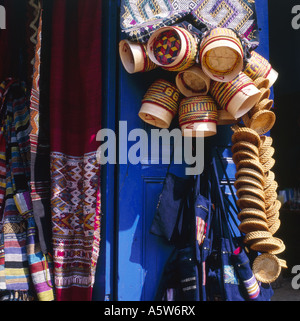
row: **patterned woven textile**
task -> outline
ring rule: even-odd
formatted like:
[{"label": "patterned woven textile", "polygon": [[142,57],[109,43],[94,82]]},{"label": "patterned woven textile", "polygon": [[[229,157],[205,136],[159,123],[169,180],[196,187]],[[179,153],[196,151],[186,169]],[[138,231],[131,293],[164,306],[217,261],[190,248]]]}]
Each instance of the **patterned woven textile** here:
[{"label": "patterned woven textile", "polygon": [[256,13],[255,0],[121,0],[121,29],[125,32],[126,37],[134,41],[145,42],[148,40],[152,32],[161,27],[174,24],[179,20],[183,18],[192,21],[195,26],[202,30],[209,28],[218,27],[231,28],[243,35],[250,41],[253,48],[257,47],[259,43],[259,38]]},{"label": "patterned woven textile", "polygon": [[99,254],[101,217],[100,208],[100,165],[97,161],[96,154],[99,144],[96,140],[97,133],[101,128],[101,105],[102,99],[101,86],[101,51],[102,1],[96,0],[55,0],[53,9],[51,55],[50,109],[51,183],[51,199],[54,271],[56,295],[56,301],[90,301],[92,297],[92,291],[95,279],[96,266]]},{"label": "patterned woven textile", "polygon": [[[1,289],[11,291],[18,294],[18,300],[31,300],[36,299],[46,301],[53,300],[53,291],[51,283],[51,272],[48,263],[48,258],[41,253],[39,242],[37,236],[37,230],[32,212],[32,206],[29,188],[30,172],[30,147],[29,140],[30,126],[29,108],[26,96],[26,90],[22,83],[8,79],[8,81],[3,83],[0,87],[3,91],[2,109],[3,131],[3,135],[5,139],[5,160],[6,164],[5,195],[3,218],[3,227],[1,231],[3,243],[1,245],[4,255],[0,259],[1,263],[5,265],[1,267]],[[13,299],[16,300],[15,294]]]}]

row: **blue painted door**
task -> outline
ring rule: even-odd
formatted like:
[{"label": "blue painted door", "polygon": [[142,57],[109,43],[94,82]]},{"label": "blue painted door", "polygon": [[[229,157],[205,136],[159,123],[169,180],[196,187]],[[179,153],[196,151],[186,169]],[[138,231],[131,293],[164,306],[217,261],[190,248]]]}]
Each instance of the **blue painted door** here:
[{"label": "blue painted door", "polygon": [[[151,234],[150,229],[159,197],[167,171],[168,166],[161,164],[153,165],[149,164],[149,158],[143,158],[141,163],[135,165],[128,163],[103,166],[103,198],[102,202],[104,215],[103,222],[102,250],[97,275],[95,287],[95,299],[136,301],[153,300],[164,265],[169,256],[172,249],[161,239]],[[126,157],[128,151],[136,142],[126,142],[126,137],[131,129],[142,128],[149,134],[152,127],[144,123],[138,116],[142,98],[148,87],[159,77],[174,81],[175,74],[156,70],[143,74],[128,74],[124,69],[118,56],[118,43],[122,36],[119,29],[118,13],[120,8],[117,0],[108,0],[105,5],[105,41],[106,45],[104,51],[104,87],[105,91],[104,104],[105,113],[104,126],[119,132],[119,121],[127,121],[127,130],[118,133],[118,137],[124,139],[117,147],[117,156]],[[218,147],[221,154],[221,160],[228,174],[229,178],[233,183],[235,170],[230,151],[231,137],[230,126],[219,126],[217,135],[207,140],[206,144]],[[265,57],[269,59],[268,26],[268,0],[256,0],[261,43],[257,51]],[[169,171],[179,176],[185,176],[185,165],[172,165]],[[224,175],[221,170],[221,180],[225,186],[226,192],[231,193]],[[149,141],[149,150],[151,145]]]}]

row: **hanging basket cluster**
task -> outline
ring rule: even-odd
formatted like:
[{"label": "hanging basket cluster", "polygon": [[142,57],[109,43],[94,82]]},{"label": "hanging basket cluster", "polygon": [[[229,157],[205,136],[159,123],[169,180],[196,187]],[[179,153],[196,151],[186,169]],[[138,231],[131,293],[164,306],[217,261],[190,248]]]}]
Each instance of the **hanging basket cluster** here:
[{"label": "hanging basket cluster", "polygon": [[268,129],[275,120],[273,112],[267,109],[272,107],[269,98],[270,88],[276,80],[278,75],[269,62],[255,51],[249,52],[245,38],[241,36],[231,29],[223,28],[214,28],[198,34],[178,25],[159,28],[150,37],[146,44],[139,43],[121,39],[119,46],[119,52],[122,63],[128,73],[145,72],[158,68],[166,71],[177,72],[173,83],[164,79],[158,79],[149,87],[142,101],[142,105],[138,114],[143,121],[159,128],[169,128],[173,119],[178,117],[183,136],[202,137],[211,136],[217,134],[217,125],[225,125],[237,123],[241,118],[250,123],[250,127],[261,133]]}]

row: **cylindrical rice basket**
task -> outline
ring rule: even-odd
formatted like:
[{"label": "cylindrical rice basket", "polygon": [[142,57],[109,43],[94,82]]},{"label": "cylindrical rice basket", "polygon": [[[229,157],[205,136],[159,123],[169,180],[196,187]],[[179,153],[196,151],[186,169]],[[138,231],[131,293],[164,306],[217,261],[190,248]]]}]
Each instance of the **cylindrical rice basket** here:
[{"label": "cylindrical rice basket", "polygon": [[183,135],[183,136],[194,137],[206,137],[215,135],[217,131],[216,127],[217,123],[217,107],[216,103],[212,97],[208,96],[198,96],[196,97],[191,97],[182,99],[179,109],[179,122]]},{"label": "cylindrical rice basket", "polygon": [[186,70],[179,72],[176,77],[176,84],[181,93],[185,96],[188,97],[203,95],[207,95],[210,85],[210,79],[202,70],[200,66],[195,65],[190,68]]},{"label": "cylindrical rice basket", "polygon": [[222,109],[228,111],[233,117],[237,119],[241,117],[247,113],[257,102],[259,98],[261,93],[255,86],[252,80],[242,72],[231,81],[226,83],[213,81],[211,83],[210,89],[210,93]]},{"label": "cylindrical rice basket", "polygon": [[197,52],[197,44],[190,32],[183,28],[175,26],[171,26],[169,27],[164,27],[160,28],[151,35],[147,44],[147,49],[150,58],[152,62],[164,69],[171,71],[178,71],[185,70],[189,68],[195,64]]},{"label": "cylindrical rice basket", "polygon": [[226,28],[214,28],[209,33],[201,42],[199,55],[203,71],[213,80],[221,82],[228,82],[235,78],[243,68],[244,51],[240,41],[235,32]]},{"label": "cylindrical rice basket", "polygon": [[249,76],[252,80],[256,80],[257,78],[261,77],[265,78],[269,80],[268,88],[269,88],[274,84],[278,77],[278,73],[273,69],[270,63],[266,59],[256,52],[252,50],[251,57],[244,70],[244,73]]},{"label": "cylindrical rice basket", "polygon": [[126,40],[121,40],[119,44],[119,52],[120,58],[124,67],[127,72],[131,74],[139,72],[146,72],[154,69],[158,67],[149,59],[149,57],[146,48],[144,44],[137,43]]},{"label": "cylindrical rice basket", "polygon": [[142,101],[142,105],[139,113],[139,117],[147,123],[160,128],[169,128],[170,125],[175,115],[177,114],[179,105],[180,97],[180,93],[175,85],[167,81],[162,79],[158,79],[153,83],[147,91]]}]

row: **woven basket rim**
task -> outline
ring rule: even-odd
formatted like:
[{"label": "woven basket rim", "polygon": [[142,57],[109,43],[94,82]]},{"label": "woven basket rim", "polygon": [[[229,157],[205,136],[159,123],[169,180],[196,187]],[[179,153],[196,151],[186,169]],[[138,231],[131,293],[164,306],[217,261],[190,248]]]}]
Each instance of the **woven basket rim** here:
[{"label": "woven basket rim", "polygon": [[264,190],[264,188],[261,182],[255,178],[251,176],[248,176],[244,175],[246,176],[241,176],[234,182],[234,186],[237,190],[240,186],[241,185],[251,185],[262,190]]},{"label": "woven basket rim", "polygon": [[[255,278],[259,281],[263,283],[269,284],[275,281],[279,276],[281,272],[281,266],[280,262],[276,256],[268,253],[263,253],[255,258],[252,268]],[[276,267],[276,269],[273,273],[273,275],[270,275],[268,278],[264,277],[260,271],[266,269],[263,269],[263,260],[271,260],[276,264],[272,264]]]},{"label": "woven basket rim", "polygon": [[[254,153],[250,151],[246,150],[241,150],[236,152],[235,152],[232,157],[235,164],[244,159],[250,159],[259,160],[259,157]],[[243,158],[239,158],[243,156],[241,155],[245,155],[247,157]]]},{"label": "woven basket rim", "polygon": [[264,212],[260,210],[256,209],[258,212],[254,211],[255,209],[252,209],[251,212],[249,208],[247,209],[249,211],[247,211],[243,212],[243,210],[239,212],[238,217],[239,221],[243,221],[244,219],[251,218],[257,218],[263,220],[267,223],[267,218]]},{"label": "woven basket rim", "polygon": [[242,220],[238,228],[241,232],[246,234],[253,231],[269,231],[269,229],[268,225],[264,220],[257,218],[246,218]]},{"label": "woven basket rim", "polygon": [[275,173],[271,170],[269,170],[269,171],[265,173],[265,183],[264,185],[266,190],[269,186],[270,186],[275,179]]},{"label": "woven basket rim", "polygon": [[259,148],[261,146],[261,142],[260,137],[256,131],[250,128],[246,127],[240,127],[239,129],[235,130],[232,136],[232,142],[235,143],[239,141],[247,141],[253,144]]},{"label": "woven basket rim", "polygon": [[282,205],[280,201],[279,200],[275,200],[273,204],[268,208],[266,210],[266,215],[269,216],[274,215],[271,213],[273,213],[280,210],[280,209]]},{"label": "woven basket rim", "polygon": [[248,243],[247,244],[251,243],[256,240],[265,239],[272,237],[272,234],[268,231],[252,231],[254,232],[250,232],[246,234],[245,233],[244,239],[244,243]]},{"label": "woven basket rim", "polygon": [[258,111],[263,110],[270,110],[272,108],[274,101],[272,99],[268,98],[264,98],[264,99],[257,103],[254,108]]},{"label": "woven basket rim", "polygon": [[237,171],[235,174],[235,178],[238,179],[238,177],[243,176],[249,176],[254,177],[254,178],[259,180],[262,183],[263,187],[265,183],[264,179],[264,175],[261,174],[257,171],[250,168],[242,168],[238,170]]},{"label": "woven basket rim", "polygon": [[[249,122],[249,127],[254,130],[260,135],[266,134],[268,132],[272,129],[276,121],[276,116],[274,112],[269,110],[261,110],[254,113]],[[257,120],[263,115],[264,125],[259,127],[256,124]]]},{"label": "woven basket rim", "polygon": [[264,88],[268,88],[269,86],[269,81],[270,83],[269,79],[262,77],[258,77],[258,78],[254,80],[254,85],[259,89]]},{"label": "woven basket rim", "polygon": [[[237,204],[239,208],[243,208],[248,207],[250,206],[247,204],[251,203],[253,207],[254,205],[258,206],[261,210],[265,211],[265,202],[260,199],[260,198],[248,195],[243,195],[237,200]],[[241,204],[246,203],[245,206]]]},{"label": "woven basket rim", "polygon": [[[241,169],[241,167],[246,168],[250,168],[256,170],[261,174],[264,176],[264,172],[265,173],[263,165],[258,161],[260,160],[247,159],[246,160],[242,160],[240,161],[236,164],[237,170]],[[270,163],[269,167],[271,165]],[[254,167],[254,168],[252,167],[253,165]]]},{"label": "woven basket rim", "polygon": [[[232,145],[232,147],[231,150],[233,154],[241,150],[249,150],[256,154],[258,156],[259,156],[259,152],[258,147],[251,143],[246,141],[240,141]],[[236,149],[239,148],[241,149]]]},{"label": "woven basket rim", "polygon": [[268,159],[272,158],[275,153],[275,148],[271,146],[267,148],[259,157],[259,159],[262,164],[266,163]]},{"label": "woven basket rim", "polygon": [[264,170],[264,174],[265,173],[271,170],[275,164],[276,162],[274,158],[273,157],[269,159],[266,163],[262,165]]},{"label": "woven basket rim", "polygon": [[245,185],[241,187],[236,191],[236,195],[240,198],[241,193],[246,193],[241,195],[250,195],[257,196],[263,201],[265,201],[265,194],[263,190],[258,188],[251,185]]},{"label": "woven basket rim", "polygon": [[282,220],[278,219],[270,226],[268,226],[269,230],[273,236],[277,231],[278,231],[281,225],[281,221]]}]

